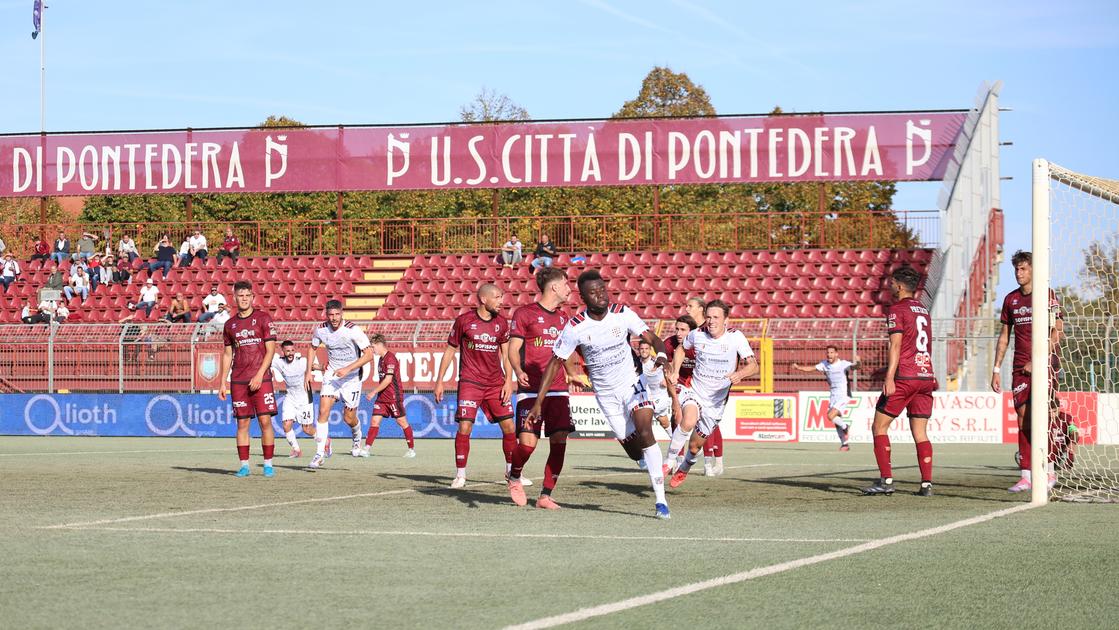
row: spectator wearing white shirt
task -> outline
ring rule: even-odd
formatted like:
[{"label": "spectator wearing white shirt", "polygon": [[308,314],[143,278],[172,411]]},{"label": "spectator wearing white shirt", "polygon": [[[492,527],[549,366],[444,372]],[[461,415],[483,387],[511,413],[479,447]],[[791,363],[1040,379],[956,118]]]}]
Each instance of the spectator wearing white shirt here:
[{"label": "spectator wearing white shirt", "polygon": [[156,307],[158,301],[159,289],[154,285],[154,281],[149,277],[144,286],[141,288],[139,301],[134,305],[133,310],[145,309],[146,316],[150,317],[152,309]]},{"label": "spectator wearing white shirt", "polygon": [[59,323],[63,323],[69,318],[70,312],[67,307],[65,303],[61,303],[57,305],[56,310],[54,314],[54,318],[55,322]]},{"label": "spectator wearing white shirt", "polygon": [[187,267],[193,262],[193,258],[190,252],[191,250],[189,241],[189,237],[181,243],[178,253],[180,267]]},{"label": "spectator wearing white shirt", "polygon": [[519,240],[516,235],[511,235],[510,239],[502,246],[502,255],[505,267],[514,267],[523,262],[523,245]]},{"label": "spectator wearing white shirt", "polygon": [[127,257],[130,263],[140,256],[136,244],[129,235],[125,234],[119,241],[117,250],[119,258],[123,258]]},{"label": "spectator wearing white shirt", "polygon": [[38,305],[38,311],[42,322],[50,322],[54,317],[58,307],[58,304],[53,300],[42,300]]},{"label": "spectator wearing white shirt", "polygon": [[87,299],[90,291],[90,278],[80,267],[75,275],[72,277],[68,286],[64,287],[63,291],[67,301],[71,300],[76,296],[80,295],[83,302]]},{"label": "spectator wearing white shirt", "polygon": [[5,252],[0,260],[0,266],[2,266],[2,270],[0,270],[0,282],[3,286],[5,294],[9,287],[18,277],[22,271],[18,263],[10,252]]},{"label": "spectator wearing white shirt", "polygon": [[21,321],[25,324],[47,323],[50,320],[41,313],[38,308],[33,308],[31,300],[25,300],[25,304],[21,312]]},{"label": "spectator wearing white shirt", "polygon": [[188,239],[189,247],[189,252],[193,260],[195,258],[200,259],[204,263],[208,255],[208,244],[206,238],[199,229],[195,229],[193,235]]},{"label": "spectator wearing white shirt", "polygon": [[205,297],[202,301],[204,311],[200,315],[198,322],[207,322],[215,318],[221,307],[227,305],[226,298],[219,291],[219,287],[215,285],[211,287],[211,293]]}]

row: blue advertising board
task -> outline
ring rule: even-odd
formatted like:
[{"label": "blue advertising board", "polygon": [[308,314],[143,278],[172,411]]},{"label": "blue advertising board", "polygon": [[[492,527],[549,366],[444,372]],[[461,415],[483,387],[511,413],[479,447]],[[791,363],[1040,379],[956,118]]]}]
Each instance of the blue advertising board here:
[{"label": "blue advertising board", "polygon": [[[0,435],[60,435],[182,437],[234,437],[237,430],[230,403],[211,394],[4,394],[0,395]],[[405,411],[416,438],[451,438],[458,429],[454,418],[456,397],[449,393],[441,403],[436,403],[432,394],[413,394],[405,397]],[[342,422],[342,403],[337,403],[329,416],[331,437],[350,438],[350,429]],[[471,435],[476,438],[497,438],[502,434],[498,426],[483,421],[476,424]],[[383,419],[378,436],[390,438],[402,437],[402,431],[393,419]],[[369,424],[373,403],[363,400],[357,414],[364,433]],[[274,429],[282,431],[281,412],[273,418]],[[259,424],[254,420],[250,424],[253,437],[259,436]],[[317,393],[314,402],[317,417],[319,400]]]}]

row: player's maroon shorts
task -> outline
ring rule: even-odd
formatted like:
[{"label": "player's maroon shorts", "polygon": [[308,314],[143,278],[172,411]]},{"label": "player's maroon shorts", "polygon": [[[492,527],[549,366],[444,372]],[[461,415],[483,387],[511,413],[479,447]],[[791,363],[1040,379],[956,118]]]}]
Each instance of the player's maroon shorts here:
[{"label": "player's maroon shorts", "polygon": [[456,415],[456,421],[476,421],[477,411],[481,410],[487,419],[492,423],[497,423],[514,417],[511,401],[502,403],[501,392],[501,386],[493,387],[485,387],[471,383],[460,382],[458,390],[458,405]]},{"label": "player's maroon shorts", "polygon": [[546,396],[542,405],[541,415],[529,430],[524,427],[524,420],[536,401],[536,396],[528,396],[522,395],[518,397],[517,410],[517,433],[530,432],[540,437],[542,428],[544,436],[549,437],[558,432],[574,432],[575,428],[572,421],[568,396]]},{"label": "player's maroon shorts", "polygon": [[933,393],[938,387],[936,379],[900,379],[895,381],[896,386],[895,394],[888,396],[883,393],[878,400],[876,408],[880,412],[894,418],[900,415],[902,411],[907,411],[910,418],[927,418],[931,417],[933,405]]},{"label": "player's maroon shorts", "polygon": [[387,400],[383,402],[378,397],[377,402],[373,403],[373,415],[385,418],[404,418],[404,402],[397,400]]},{"label": "player's maroon shorts", "polygon": [[[1020,368],[1012,371],[1012,387],[1013,399],[1015,408],[1021,407],[1030,403],[1031,393],[1031,375]],[[1050,369],[1049,386],[1051,397],[1051,401],[1057,390],[1057,371]]]},{"label": "player's maroon shorts", "polygon": [[260,388],[254,392],[249,392],[249,383],[230,383],[230,389],[234,417],[240,419],[263,415],[275,415],[277,410],[275,395],[271,378],[264,380]]}]

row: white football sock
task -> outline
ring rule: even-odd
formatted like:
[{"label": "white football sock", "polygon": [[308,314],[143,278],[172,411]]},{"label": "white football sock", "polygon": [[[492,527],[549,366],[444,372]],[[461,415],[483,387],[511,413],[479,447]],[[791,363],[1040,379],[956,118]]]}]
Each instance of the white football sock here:
[{"label": "white football sock", "polygon": [[673,431],[667,454],[667,458],[677,458],[684,447],[689,441],[692,431],[683,432],[679,426]]},{"label": "white football sock", "polygon": [[722,456],[718,456],[714,458],[714,464],[717,468],[723,466],[723,460]]},{"label": "white football sock", "polygon": [[329,434],[329,423],[317,422],[316,425],[316,431],[314,439],[316,446],[316,453],[319,455],[325,455],[326,444]]},{"label": "white football sock", "polygon": [[1028,469],[1024,470],[1022,470],[1021,473],[1022,479],[1024,479],[1032,482],[1032,471]]},{"label": "white football sock", "polygon": [[292,449],[298,449],[298,444],[295,431],[292,429],[285,432],[285,437],[287,441]]},{"label": "white football sock", "polygon": [[656,443],[643,449],[644,457],[647,464],[647,469],[656,498],[655,502],[667,505],[665,497],[664,480],[662,469],[663,459],[658,445]]},{"label": "white football sock", "polygon": [[685,472],[685,473],[689,472],[691,467],[695,464],[697,458],[698,452],[692,453],[689,449],[685,454],[682,462],[679,467],[679,471]]},{"label": "white football sock", "polygon": [[362,439],[362,430],[361,426],[360,421],[352,426],[351,429],[352,435],[354,440],[360,442]]}]

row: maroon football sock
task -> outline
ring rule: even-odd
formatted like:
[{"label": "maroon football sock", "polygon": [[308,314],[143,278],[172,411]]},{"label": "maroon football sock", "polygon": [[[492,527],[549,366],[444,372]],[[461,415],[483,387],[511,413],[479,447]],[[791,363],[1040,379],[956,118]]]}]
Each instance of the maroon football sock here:
[{"label": "maroon football sock", "polygon": [[875,435],[873,439],[874,443],[874,454],[880,471],[880,475],[883,479],[892,478],[891,457],[890,451],[891,449],[889,435]]},{"label": "maroon football sock", "polygon": [[250,457],[249,453],[250,449],[249,445],[237,445],[237,449],[239,461],[243,462],[248,461]]},{"label": "maroon football sock", "polygon": [[265,460],[269,460],[273,459],[275,448],[275,443],[271,444],[262,444],[263,458]]},{"label": "maroon football sock", "polygon": [[916,449],[921,477],[922,482],[932,482],[932,472],[933,466],[932,462],[933,452],[932,444],[928,441],[916,443]]},{"label": "maroon football sock", "polygon": [[510,473],[510,478],[519,478],[526,463],[535,449],[535,446],[528,446],[524,444],[517,444],[512,455],[512,459]]},{"label": "maroon football sock", "polygon": [[457,433],[455,437],[455,446],[456,468],[465,468],[467,465],[470,447],[470,436],[465,434]]},{"label": "maroon football sock", "polygon": [[367,433],[365,443],[367,447],[371,447],[373,444],[378,434],[379,430],[379,426],[370,426]]},{"label": "maroon football sock", "polygon": [[723,437],[719,425],[716,425],[711,436],[713,442],[712,446],[713,456],[718,457],[723,457]]},{"label": "maroon football sock", "polygon": [[560,444],[552,444],[550,450],[544,470],[543,485],[544,494],[550,494],[555,485],[562,470],[564,462],[566,447],[566,443]]},{"label": "maroon football sock", "polygon": [[412,426],[408,426],[403,429],[404,435],[407,442],[409,450],[414,448],[414,438]]},{"label": "maroon football sock", "polygon": [[1027,432],[1020,428],[1018,435],[1018,445],[1020,457],[1020,469],[1023,471],[1031,470],[1032,460],[1030,440]]},{"label": "maroon football sock", "polygon": [[703,445],[703,455],[706,457],[714,457],[714,447],[715,439],[712,434],[707,437]]},{"label": "maroon football sock", "polygon": [[511,464],[513,460],[513,453],[517,445],[517,441],[516,434],[512,433],[508,434],[503,434],[502,439],[502,447],[506,462],[506,463]]}]

